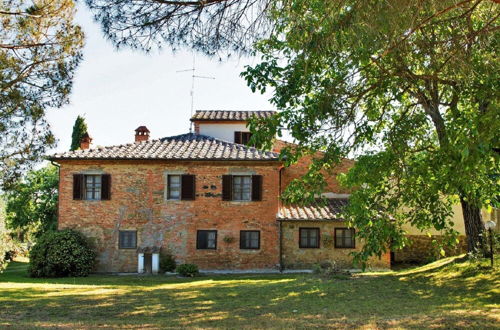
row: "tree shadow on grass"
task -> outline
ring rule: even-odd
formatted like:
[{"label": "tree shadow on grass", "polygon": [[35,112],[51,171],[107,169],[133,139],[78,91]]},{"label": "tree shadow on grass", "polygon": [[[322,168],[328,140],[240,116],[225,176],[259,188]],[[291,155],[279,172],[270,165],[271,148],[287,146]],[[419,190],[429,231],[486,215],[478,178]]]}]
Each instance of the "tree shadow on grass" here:
[{"label": "tree shadow on grass", "polygon": [[498,283],[473,272],[464,278],[451,266],[449,271],[456,274],[442,279],[430,276],[431,272],[417,272],[413,274],[390,274],[371,277],[363,276],[350,280],[325,280],[309,275],[286,275],[218,276],[189,279],[170,279],[150,277],[144,282],[135,278],[91,277],[74,282],[69,279],[46,279],[42,282],[22,280],[0,284],[0,325],[41,326],[53,327],[62,324],[80,327],[112,326],[151,327],[207,327],[256,328],[271,327],[275,328],[294,327],[304,328],[315,327],[360,327],[365,326],[375,328],[398,327],[430,327],[455,328],[468,327],[493,328],[498,322],[493,311],[500,298],[495,294]]}]

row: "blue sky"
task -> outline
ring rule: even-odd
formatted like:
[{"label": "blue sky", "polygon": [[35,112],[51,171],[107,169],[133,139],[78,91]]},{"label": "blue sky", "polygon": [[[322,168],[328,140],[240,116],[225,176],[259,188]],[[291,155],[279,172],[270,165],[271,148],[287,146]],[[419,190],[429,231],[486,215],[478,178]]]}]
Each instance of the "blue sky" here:
[{"label": "blue sky", "polygon": [[[150,129],[152,138],[186,133],[189,129],[191,76],[191,72],[177,73],[175,71],[192,68],[193,55],[189,50],[173,52],[168,48],[148,54],[126,49],[116,51],[110,42],[105,39],[98,24],[93,21],[90,13],[86,7],[79,5],[76,19],[86,33],[86,45],[84,49],[84,59],[77,70],[69,106],[48,111],[48,120],[54,133],[59,141],[56,151],[63,151],[70,148],[72,127],[77,115],[84,115],[94,144],[103,146],[133,142],[134,136],[134,129],[141,125],[145,125]],[[239,74],[243,70],[245,65],[258,63],[256,58],[236,58],[222,63],[216,58],[208,58],[196,53],[196,63],[197,75],[214,76],[215,80],[198,79],[195,83],[194,109],[208,109],[273,110],[268,100],[270,95],[253,94]]]}]

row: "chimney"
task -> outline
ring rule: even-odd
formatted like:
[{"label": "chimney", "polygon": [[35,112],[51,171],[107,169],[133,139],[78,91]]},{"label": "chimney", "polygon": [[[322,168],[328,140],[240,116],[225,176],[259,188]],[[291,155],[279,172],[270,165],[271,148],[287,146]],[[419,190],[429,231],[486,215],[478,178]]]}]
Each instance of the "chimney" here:
[{"label": "chimney", "polygon": [[90,145],[92,141],[92,138],[90,137],[88,133],[84,133],[80,141],[80,149],[82,150],[86,150],[90,148]]},{"label": "chimney", "polygon": [[136,132],[135,137],[135,142],[137,142],[148,141],[150,132],[147,128],[146,126],[140,126],[134,131]]}]

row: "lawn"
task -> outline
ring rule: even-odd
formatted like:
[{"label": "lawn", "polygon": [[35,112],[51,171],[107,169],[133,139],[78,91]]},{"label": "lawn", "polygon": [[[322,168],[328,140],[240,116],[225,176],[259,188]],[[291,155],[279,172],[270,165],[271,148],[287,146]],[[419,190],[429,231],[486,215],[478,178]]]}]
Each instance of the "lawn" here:
[{"label": "lawn", "polygon": [[360,274],[348,279],[322,278],[315,275],[252,275],[199,277],[191,279],[160,276],[111,276],[95,275],[85,278],[37,279],[26,277],[26,263],[13,262],[0,277],[0,327],[25,328],[43,327],[92,328],[100,327],[123,328],[299,328],[325,327],[356,328],[498,328],[500,324],[500,298],[499,267],[492,271],[486,262],[473,264],[449,257],[426,266],[393,272]]}]

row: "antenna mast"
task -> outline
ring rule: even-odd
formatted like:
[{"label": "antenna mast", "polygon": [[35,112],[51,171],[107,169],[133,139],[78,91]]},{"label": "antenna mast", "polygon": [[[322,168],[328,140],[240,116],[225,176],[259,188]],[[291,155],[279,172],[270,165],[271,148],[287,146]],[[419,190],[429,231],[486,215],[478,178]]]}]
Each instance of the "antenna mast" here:
[{"label": "antenna mast", "polygon": [[[192,68],[183,70],[180,70],[176,71],[177,73],[188,72],[192,72],[191,78],[192,76],[192,78],[190,94],[191,98],[190,113],[191,118],[193,116],[194,106],[194,97],[195,83],[195,79],[210,79],[215,80],[215,77],[208,76],[204,76],[196,75],[196,74],[195,56],[193,52],[193,61]],[[192,133],[193,125],[192,121],[190,123],[189,132]]]}]

